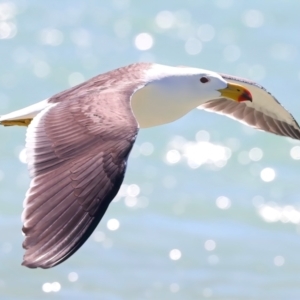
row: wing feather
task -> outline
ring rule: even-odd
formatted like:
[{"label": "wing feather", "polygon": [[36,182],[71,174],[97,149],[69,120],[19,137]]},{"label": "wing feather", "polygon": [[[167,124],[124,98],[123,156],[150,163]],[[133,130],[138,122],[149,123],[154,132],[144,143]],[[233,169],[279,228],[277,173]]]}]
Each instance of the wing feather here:
[{"label": "wing feather", "polygon": [[77,251],[90,235],[97,225],[106,211],[109,204],[116,194],[123,180],[128,156],[134,142],[138,130],[136,121],[131,111],[129,93],[120,91],[116,94],[102,93],[89,93],[87,97],[77,98],[71,101],[63,101],[39,113],[30,124],[27,133],[26,144],[29,170],[33,178],[24,203],[23,217],[25,238],[23,246],[26,250],[23,264],[32,268],[40,267],[45,268],[52,267],[60,263]]},{"label": "wing feather", "polygon": [[238,103],[226,98],[222,98],[211,100],[198,107],[200,108],[209,111],[225,115],[255,128],[279,135],[290,137],[296,139],[300,139],[300,127],[291,114],[268,92],[261,86],[254,82],[245,79],[224,74],[220,74],[223,78],[229,82],[242,84],[244,86],[249,89],[253,97],[253,102],[248,102]]}]

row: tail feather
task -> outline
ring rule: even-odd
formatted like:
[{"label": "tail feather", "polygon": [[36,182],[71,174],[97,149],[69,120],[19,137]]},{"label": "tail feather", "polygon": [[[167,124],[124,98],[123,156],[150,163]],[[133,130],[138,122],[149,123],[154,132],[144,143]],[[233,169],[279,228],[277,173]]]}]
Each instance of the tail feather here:
[{"label": "tail feather", "polygon": [[5,115],[0,116],[0,124],[4,126],[28,126],[32,120],[37,114],[50,105],[52,104],[48,102],[48,98],[38,103],[13,112]]}]

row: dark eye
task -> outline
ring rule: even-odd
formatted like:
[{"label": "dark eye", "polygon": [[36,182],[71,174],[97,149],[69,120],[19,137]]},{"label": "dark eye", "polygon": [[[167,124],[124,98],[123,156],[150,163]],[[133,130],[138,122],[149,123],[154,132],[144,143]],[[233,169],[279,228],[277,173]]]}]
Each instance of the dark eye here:
[{"label": "dark eye", "polygon": [[209,79],[206,77],[201,77],[200,80],[201,83],[205,83],[209,82]]}]

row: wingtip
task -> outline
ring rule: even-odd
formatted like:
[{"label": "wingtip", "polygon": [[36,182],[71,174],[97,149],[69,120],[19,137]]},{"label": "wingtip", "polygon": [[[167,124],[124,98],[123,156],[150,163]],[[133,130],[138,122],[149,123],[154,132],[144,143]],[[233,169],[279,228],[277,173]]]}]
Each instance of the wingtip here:
[{"label": "wingtip", "polygon": [[22,266],[32,269],[40,268],[43,269],[48,269],[53,267],[53,265],[44,265],[40,263],[36,262],[31,262],[25,259],[24,259],[22,263],[21,264]]},{"label": "wingtip", "polygon": [[41,268],[42,269],[47,269],[52,268],[58,265],[70,256],[59,258],[61,259],[54,259],[54,257],[39,257],[41,256],[31,254],[29,250],[24,247],[24,242],[23,244],[23,248],[26,250],[24,255],[23,258],[21,265],[31,269]]},{"label": "wingtip", "polygon": [[22,266],[32,269],[34,269],[38,267],[36,266],[33,264],[32,264],[25,260],[22,260],[24,261],[21,263]]}]

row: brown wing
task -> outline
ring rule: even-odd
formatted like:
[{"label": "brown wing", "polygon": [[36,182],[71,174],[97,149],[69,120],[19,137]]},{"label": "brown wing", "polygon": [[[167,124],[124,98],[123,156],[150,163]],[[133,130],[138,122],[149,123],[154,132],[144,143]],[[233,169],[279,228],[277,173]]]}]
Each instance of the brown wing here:
[{"label": "brown wing", "polygon": [[243,123],[258,129],[276,134],[278,135],[290,137],[296,139],[300,139],[300,129],[298,124],[290,113],[268,92],[261,86],[255,83],[242,78],[234,77],[229,75],[221,74],[221,76],[229,82],[238,83],[249,89],[253,97],[253,102],[248,102],[238,103],[226,98],[222,98],[209,101],[200,106],[199,108],[225,115],[235,119]]},{"label": "brown wing", "polygon": [[137,124],[130,107],[130,94],[121,91],[117,94],[96,92],[77,98],[57,103],[37,115],[28,128],[26,140],[27,156],[30,173],[33,178],[25,199],[23,217],[25,238],[23,246],[26,250],[24,257],[23,265],[32,268],[50,268],[64,261],[80,248],[94,230],[104,214],[109,204],[118,191],[123,180],[128,156],[136,137],[137,131]]}]

